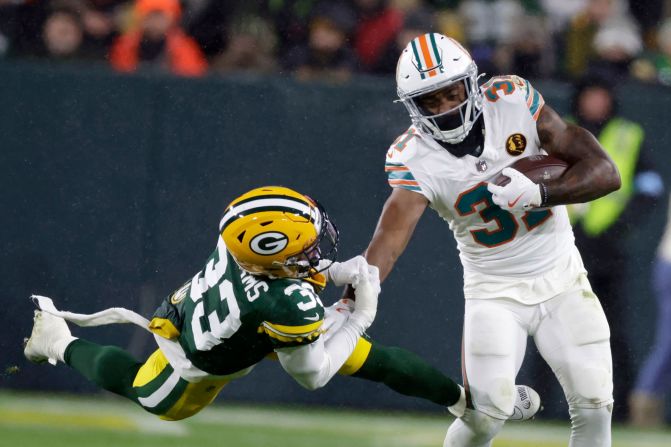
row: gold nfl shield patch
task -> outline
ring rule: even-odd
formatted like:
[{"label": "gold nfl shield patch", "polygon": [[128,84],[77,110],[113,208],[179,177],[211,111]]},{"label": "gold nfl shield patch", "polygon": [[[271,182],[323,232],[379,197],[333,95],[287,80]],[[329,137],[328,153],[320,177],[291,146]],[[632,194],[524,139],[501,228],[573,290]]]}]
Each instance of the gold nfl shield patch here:
[{"label": "gold nfl shield patch", "polygon": [[509,154],[513,156],[517,156],[521,155],[524,151],[526,147],[527,143],[526,139],[524,135],[520,133],[514,133],[507,138],[506,143],[506,149]]}]

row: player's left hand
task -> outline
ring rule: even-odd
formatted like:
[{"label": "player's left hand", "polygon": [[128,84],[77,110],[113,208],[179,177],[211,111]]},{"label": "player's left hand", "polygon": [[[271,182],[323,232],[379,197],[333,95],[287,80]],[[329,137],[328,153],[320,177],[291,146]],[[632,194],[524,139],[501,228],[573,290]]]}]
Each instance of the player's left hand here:
[{"label": "player's left hand", "polygon": [[[319,270],[327,269],[324,272],[329,280],[336,286],[342,286],[348,284],[357,285],[359,281],[367,279],[369,276],[369,265],[363,256],[360,255],[343,262],[332,262],[325,260],[320,261]],[[323,263],[329,263],[327,268]]]},{"label": "player's left hand", "polygon": [[502,174],[510,178],[510,182],[504,186],[500,186],[489,182],[487,187],[492,196],[494,203],[504,210],[512,211],[513,210],[528,210],[540,206],[542,198],[539,185],[533,182],[522,173],[510,167],[502,169]]}]

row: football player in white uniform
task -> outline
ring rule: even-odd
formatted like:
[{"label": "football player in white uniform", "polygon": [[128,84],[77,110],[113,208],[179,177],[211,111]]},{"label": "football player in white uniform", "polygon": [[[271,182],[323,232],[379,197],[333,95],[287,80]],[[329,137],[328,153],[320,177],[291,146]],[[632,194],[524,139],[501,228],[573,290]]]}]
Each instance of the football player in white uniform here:
[{"label": "football player in white uniform", "polygon": [[[378,266],[384,280],[405,248],[423,211],[429,206],[447,221],[456,238],[464,273],[465,313],[463,339],[463,380],[470,394],[470,409],[449,427],[444,446],[475,447],[488,446],[513,411],[516,375],[522,363],[528,336],[532,336],[542,356],[551,366],[566,394],[572,425],[570,447],[599,447],[611,445],[612,373],[608,324],[597,297],[592,293],[563,204],[590,201],[620,188],[620,178],[616,167],[590,132],[562,120],[528,81],[516,76],[494,77],[479,88],[477,67],[468,52],[455,40],[433,32],[413,39],[400,55],[396,76],[399,100],[407,107],[413,125],[391,145],[386,157],[386,171],[392,188],[365,256],[370,264]],[[520,157],[548,153],[566,161],[569,167],[560,179],[537,184],[509,166]],[[512,179],[505,187],[490,183],[500,172]]]}]

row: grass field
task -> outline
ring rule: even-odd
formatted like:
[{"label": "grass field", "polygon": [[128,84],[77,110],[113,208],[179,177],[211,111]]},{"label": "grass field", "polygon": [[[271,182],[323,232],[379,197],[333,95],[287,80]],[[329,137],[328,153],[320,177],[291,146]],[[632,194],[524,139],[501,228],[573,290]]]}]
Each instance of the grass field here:
[{"label": "grass field", "polygon": [[[0,446],[5,447],[117,447],[309,447],[441,447],[446,427],[451,419],[434,415],[412,415],[401,413],[358,412],[307,408],[224,405],[215,405],[189,420],[178,422],[163,422],[125,401],[103,397],[86,398],[57,395],[39,395],[1,392],[0,397]],[[503,432],[494,443],[494,447],[558,447],[567,445],[568,423],[531,422],[507,424]],[[615,426],[613,445],[617,447],[671,447],[671,431],[639,431]]]}]

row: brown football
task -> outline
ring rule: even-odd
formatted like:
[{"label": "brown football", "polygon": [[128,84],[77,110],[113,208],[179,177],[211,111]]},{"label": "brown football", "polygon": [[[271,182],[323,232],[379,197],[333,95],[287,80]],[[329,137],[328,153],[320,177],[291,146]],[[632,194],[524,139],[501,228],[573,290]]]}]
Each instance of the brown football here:
[{"label": "brown football", "polygon": [[[559,178],[568,168],[568,164],[564,161],[556,157],[549,155],[532,155],[518,160],[508,166],[519,171],[535,183],[538,183]],[[492,182],[500,186],[504,186],[510,182],[510,178],[499,173]]]}]

